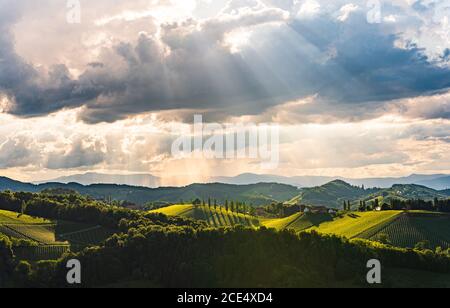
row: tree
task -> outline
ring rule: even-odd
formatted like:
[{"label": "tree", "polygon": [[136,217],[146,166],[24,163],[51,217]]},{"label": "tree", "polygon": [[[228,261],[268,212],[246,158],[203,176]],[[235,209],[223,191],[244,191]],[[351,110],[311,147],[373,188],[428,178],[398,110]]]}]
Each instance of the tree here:
[{"label": "tree", "polygon": [[389,245],[393,244],[391,243],[389,235],[385,233],[381,233],[376,236],[376,241],[377,241],[384,244]]},{"label": "tree", "polygon": [[21,216],[25,214],[26,212],[27,206],[27,202],[23,201],[22,202],[21,207],[21,211],[19,216]]},{"label": "tree", "polygon": [[424,241],[419,242],[415,245],[415,249],[418,250],[423,251],[429,249],[430,245],[430,242],[426,240]]},{"label": "tree", "polygon": [[13,277],[14,282],[16,286],[25,287],[27,287],[31,278],[32,268],[30,263],[26,261],[20,261],[17,265],[14,270]]}]

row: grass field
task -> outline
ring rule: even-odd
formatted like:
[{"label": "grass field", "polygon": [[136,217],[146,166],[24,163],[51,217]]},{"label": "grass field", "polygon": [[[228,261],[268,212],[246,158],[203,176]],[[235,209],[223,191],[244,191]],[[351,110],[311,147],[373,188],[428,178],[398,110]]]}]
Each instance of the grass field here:
[{"label": "grass field", "polygon": [[150,212],[155,213],[160,213],[164,214],[168,216],[185,216],[185,214],[188,214],[193,211],[194,207],[193,205],[171,205],[173,206],[166,207],[152,211]]},{"label": "grass field", "polygon": [[50,221],[43,219],[39,218],[35,218],[27,215],[20,215],[20,217],[18,213],[8,211],[0,210],[0,224],[9,224],[7,225],[16,224],[47,224],[51,223]]},{"label": "grass field", "polygon": [[279,230],[283,230],[289,228],[292,224],[300,219],[304,214],[302,213],[297,213],[293,215],[285,218],[275,219],[270,219],[262,220],[262,225],[268,228],[273,228]]},{"label": "grass field", "polygon": [[210,208],[206,206],[180,205],[174,205],[168,207],[152,211],[150,213],[161,213],[170,216],[180,216],[200,220],[207,222],[210,226],[217,227],[240,225],[254,227],[260,226],[260,220],[256,217],[249,215],[228,211],[224,207]]},{"label": "grass field", "polygon": [[315,230],[322,233],[330,233],[348,237],[350,238],[358,236],[361,233],[378,225],[390,220],[401,212],[366,212],[362,213],[351,213],[341,217],[334,217],[329,214],[298,213],[286,218],[265,220],[261,224],[269,228],[274,228],[278,230],[291,229],[296,231],[311,230]]},{"label": "grass field", "polygon": [[349,238],[353,238],[357,237],[364,232],[381,224],[383,224],[393,220],[397,216],[401,214],[401,211],[386,211],[382,212],[357,212],[346,214],[345,216],[336,218],[334,220],[325,222],[310,229],[327,234],[335,234]]},{"label": "grass field", "polygon": [[332,216],[328,214],[321,214],[301,213],[297,213],[293,215],[285,218],[277,219],[268,219],[261,222],[262,225],[268,228],[274,228],[278,230],[291,229],[297,231],[301,231],[306,230],[315,226],[320,226],[322,223],[333,220]]}]

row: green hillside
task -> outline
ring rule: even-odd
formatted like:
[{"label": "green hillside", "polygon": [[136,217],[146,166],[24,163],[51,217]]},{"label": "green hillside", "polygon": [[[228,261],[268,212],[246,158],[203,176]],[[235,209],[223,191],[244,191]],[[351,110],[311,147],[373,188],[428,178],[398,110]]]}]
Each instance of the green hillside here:
[{"label": "green hillside", "polygon": [[328,221],[332,221],[333,217],[328,214],[322,214],[302,213],[298,213],[291,216],[285,218],[277,219],[271,219],[263,221],[262,225],[268,228],[274,228],[280,230],[291,229],[297,231],[303,231]]},{"label": "green hillside", "polygon": [[408,248],[413,248],[419,243],[423,242],[425,248],[435,249],[437,246],[446,249],[450,248],[450,215],[440,213],[417,211],[408,212],[400,211],[383,211],[381,212],[352,212],[341,216],[333,217],[327,214],[298,213],[288,217],[280,219],[270,219],[262,220],[261,225],[279,230],[291,229],[297,231],[307,231],[314,230],[326,234],[333,234],[346,237],[350,239],[355,238],[367,239],[375,241],[379,241],[399,247]]},{"label": "green hillside", "polygon": [[39,218],[35,218],[27,215],[20,215],[14,212],[0,210],[0,233],[10,238],[18,241],[25,240],[24,244],[20,244],[13,249],[15,253],[19,258],[29,260],[37,260],[56,259],[66,252],[70,249],[75,251],[87,246],[99,244],[115,233],[103,227],[84,224],[61,221],[52,221]]},{"label": "green hillside", "polygon": [[370,205],[373,200],[378,199],[380,204],[385,203],[389,204],[392,199],[403,200],[414,200],[421,199],[429,202],[435,198],[442,199],[448,198],[447,192],[443,191],[439,191],[419,185],[410,184],[406,185],[395,185],[390,188],[384,189],[379,189],[375,188],[369,189],[364,189],[361,187],[354,186],[339,180],[337,180],[318,187],[308,188],[302,189],[300,194],[288,200],[285,204],[300,204],[319,206],[324,206],[341,209],[344,202],[351,201],[353,209],[357,209],[360,200],[368,201]]},{"label": "green hillside", "polygon": [[297,213],[293,215],[285,218],[277,219],[263,219],[261,223],[262,223],[262,225],[268,228],[273,228],[279,230],[281,230],[286,229],[301,218],[304,214],[302,213]]},{"label": "green hillside", "polygon": [[383,211],[353,212],[335,216],[328,214],[299,213],[283,218],[263,218],[226,211],[222,206],[216,209],[205,206],[181,205],[175,205],[150,212],[152,213],[160,213],[170,216],[177,216],[204,221],[209,225],[213,227],[240,225],[251,227],[258,227],[263,226],[270,229],[282,230],[309,231],[313,230],[325,234],[333,234],[351,239],[358,238],[386,242],[395,246],[407,248],[414,248],[417,243],[426,242],[425,246],[434,249],[439,246],[445,249],[450,248],[450,215],[438,213],[415,211],[411,212],[397,211]]},{"label": "green hillside", "polygon": [[420,199],[425,200],[433,200],[434,198],[445,199],[449,197],[444,193],[424,186],[409,184],[411,185],[395,185],[388,189],[384,189],[368,196],[368,198],[374,198],[379,197],[381,202],[389,203],[391,199],[406,200]]},{"label": "green hillside", "polygon": [[360,234],[378,225],[383,224],[394,219],[394,218],[402,213],[399,211],[386,211],[384,212],[356,212],[347,214],[341,217],[336,217],[334,220],[322,223],[318,226],[312,228],[312,230],[327,234],[334,234],[350,238],[359,237]]},{"label": "green hillside", "polygon": [[366,190],[359,187],[353,186],[345,182],[337,180],[322,186],[302,189],[301,194],[296,199],[290,200],[307,205],[326,206],[336,208],[342,208],[343,202],[348,200],[353,201],[357,200],[377,191],[375,190]]},{"label": "green hillside", "polygon": [[395,246],[407,248],[414,248],[419,243],[423,243],[424,247],[434,249],[438,247],[445,249],[450,248],[450,215],[446,215],[437,213],[417,212],[401,213],[393,220],[380,224],[374,228],[369,229],[360,235],[360,237],[372,240],[383,240]]},{"label": "green hillside", "polygon": [[214,227],[218,227],[240,225],[252,227],[256,227],[260,225],[260,222],[258,218],[245,214],[228,211],[223,207],[217,207],[215,210],[213,207],[188,205],[174,205],[168,207],[152,211],[149,213],[161,213],[170,216],[179,216],[204,221],[209,225]]},{"label": "green hillside", "polygon": [[[402,239],[415,234],[410,225],[427,236],[431,246],[448,239],[446,215],[438,214],[429,217],[427,212],[412,212],[414,220],[405,222],[401,219],[405,212],[375,212],[332,214],[297,213],[291,217],[277,219],[261,218],[229,211],[224,208],[187,205],[177,205],[150,212],[131,210],[97,201],[77,195],[53,195],[3,192],[0,196],[0,209],[11,211],[2,213],[2,225],[23,232],[36,241],[20,241],[16,237],[0,235],[0,287],[68,287],[64,274],[61,270],[66,268],[68,259],[78,259],[83,261],[83,283],[80,287],[100,287],[119,283],[143,282],[135,285],[174,288],[239,288],[252,287],[267,288],[290,287],[366,287],[366,261],[375,257],[383,263],[383,287],[404,286],[447,286],[450,266],[449,251],[429,251],[392,247],[379,242],[357,239],[362,236],[371,239],[379,233],[399,234]],[[95,242],[108,235],[108,228],[121,233],[94,247],[80,251],[73,251],[72,247],[80,243]],[[44,220],[16,214],[22,209],[25,202],[27,214],[48,218]],[[390,226],[398,225],[407,227],[405,233],[388,230]],[[350,240],[309,230],[339,234],[354,238]],[[267,228],[304,230],[308,232],[280,232]],[[56,241],[53,245],[44,244],[45,235]],[[238,207],[252,212],[265,214],[260,210]],[[228,227],[233,225],[244,225],[250,228]],[[60,258],[69,248],[72,253]],[[55,262],[33,262],[53,260]]]},{"label": "green hillside", "polygon": [[256,206],[266,205],[272,202],[283,202],[292,198],[299,194],[299,189],[295,186],[273,183],[263,183],[248,185],[235,185],[215,183],[205,184],[194,184],[183,187],[169,187],[153,188],[108,184],[96,184],[87,186],[75,183],[64,184],[58,183],[48,183],[36,185],[32,184],[24,183],[5,178],[0,177],[0,191],[9,190],[13,191],[40,192],[48,190],[73,191],[97,199],[112,199],[118,201],[128,201],[140,205],[144,205],[148,203],[173,204],[182,201],[192,201],[196,199],[205,200],[209,198],[216,199],[219,203],[224,204],[226,200],[232,200],[242,202]]},{"label": "green hillside", "polygon": [[0,210],[0,224],[47,224],[51,222],[48,220],[43,219],[39,218],[35,218],[27,215],[20,215],[17,213],[8,211]]}]

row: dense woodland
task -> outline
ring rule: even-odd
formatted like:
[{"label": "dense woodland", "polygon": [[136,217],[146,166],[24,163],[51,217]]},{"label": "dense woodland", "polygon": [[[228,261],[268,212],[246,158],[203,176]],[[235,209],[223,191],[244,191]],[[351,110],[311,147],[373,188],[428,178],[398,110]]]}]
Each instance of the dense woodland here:
[{"label": "dense woodland", "polygon": [[382,210],[415,210],[432,211],[446,213],[450,213],[450,199],[440,199],[436,198],[432,201],[427,201],[420,199],[405,200],[395,199],[391,199],[389,203],[383,203],[381,206],[377,198],[369,204],[371,204],[369,207],[365,201],[360,201],[359,211],[371,210],[379,208]]}]

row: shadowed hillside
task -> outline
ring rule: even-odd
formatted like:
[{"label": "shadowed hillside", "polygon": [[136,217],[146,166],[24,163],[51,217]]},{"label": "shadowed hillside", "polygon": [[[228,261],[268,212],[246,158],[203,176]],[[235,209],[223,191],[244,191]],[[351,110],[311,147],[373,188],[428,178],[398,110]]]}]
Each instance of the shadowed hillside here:
[{"label": "shadowed hillside", "polygon": [[0,178],[0,191],[9,190],[14,191],[39,192],[50,189],[62,189],[75,191],[83,195],[87,195],[96,199],[110,199],[121,201],[125,200],[140,205],[148,203],[173,204],[182,201],[192,201],[196,199],[205,200],[209,198],[214,198],[218,203],[223,203],[227,200],[231,201],[236,200],[257,206],[269,204],[272,202],[282,202],[290,199],[299,194],[299,189],[293,186],[283,184],[269,183],[264,183],[248,185],[233,185],[216,183],[208,184],[194,184],[184,187],[169,187],[153,188],[108,184],[97,184],[86,186],[76,183],[62,184],[64,183],[48,183],[36,185],[16,181],[6,178]]}]

